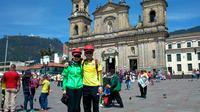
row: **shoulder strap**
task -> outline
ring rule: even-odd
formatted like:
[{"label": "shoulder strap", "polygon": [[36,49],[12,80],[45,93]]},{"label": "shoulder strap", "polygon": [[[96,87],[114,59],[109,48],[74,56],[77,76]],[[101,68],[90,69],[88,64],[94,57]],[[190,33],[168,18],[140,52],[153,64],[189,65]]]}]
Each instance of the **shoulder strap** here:
[{"label": "shoulder strap", "polygon": [[83,67],[85,63],[85,58],[82,62],[82,67]]},{"label": "shoulder strap", "polygon": [[82,75],[84,75],[83,72],[84,74],[84,69],[85,59],[81,62],[82,64]]},{"label": "shoulder strap", "polygon": [[98,68],[98,61],[99,60],[95,59],[95,66],[97,74],[97,78],[99,81],[99,77]]}]

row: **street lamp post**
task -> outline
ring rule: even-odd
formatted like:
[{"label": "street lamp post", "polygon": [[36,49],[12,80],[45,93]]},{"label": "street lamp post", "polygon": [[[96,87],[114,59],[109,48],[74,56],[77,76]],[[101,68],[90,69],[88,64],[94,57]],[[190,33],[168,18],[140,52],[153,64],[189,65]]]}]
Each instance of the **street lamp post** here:
[{"label": "street lamp post", "polygon": [[[6,36],[6,43],[5,56],[4,66],[6,66],[7,59],[7,55],[8,45],[8,36]],[[6,68],[4,68],[4,73],[6,70]]]},{"label": "street lamp post", "polygon": [[47,55],[45,56],[43,56],[42,63],[43,63],[44,71],[44,75],[46,75],[47,69],[46,69],[48,65],[48,64],[50,61],[49,60],[49,56]]},{"label": "street lamp post", "polygon": [[46,75],[47,69],[46,69],[48,65],[48,64],[49,63],[44,61],[43,63],[44,71],[44,75]]}]

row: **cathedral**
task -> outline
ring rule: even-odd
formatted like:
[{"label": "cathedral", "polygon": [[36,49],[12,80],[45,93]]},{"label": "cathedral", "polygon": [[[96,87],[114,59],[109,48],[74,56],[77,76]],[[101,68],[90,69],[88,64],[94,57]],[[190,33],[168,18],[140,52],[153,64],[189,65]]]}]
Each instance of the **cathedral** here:
[{"label": "cathedral", "polygon": [[[138,23],[134,26],[130,26],[129,13],[129,6],[125,0],[121,0],[117,3],[113,2],[112,0],[108,0],[107,3],[102,6],[97,7],[95,11],[93,12],[94,20],[89,19],[91,18],[88,8],[89,6],[90,0],[72,0],[72,12],[69,18],[70,26],[70,35],[69,42],[66,43],[67,54],[70,60],[72,58],[71,53],[71,49],[78,47],[83,48],[83,46],[87,44],[91,44],[95,46],[94,58],[98,60],[102,65],[104,71],[108,71],[111,69],[119,70],[120,69],[133,70],[131,71],[144,69],[147,70],[155,70],[166,69],[165,48],[165,42],[168,37],[168,30],[166,25],[167,17],[166,11],[167,7],[167,0],[141,0],[142,14],[139,18]],[[94,23],[94,29],[91,30],[91,24],[92,20]],[[82,56],[84,57],[84,53]]]}]

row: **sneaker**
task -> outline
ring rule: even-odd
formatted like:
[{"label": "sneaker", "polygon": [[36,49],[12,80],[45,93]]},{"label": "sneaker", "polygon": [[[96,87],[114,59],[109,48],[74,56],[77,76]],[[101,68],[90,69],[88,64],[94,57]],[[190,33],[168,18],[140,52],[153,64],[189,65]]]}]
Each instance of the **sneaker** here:
[{"label": "sneaker", "polygon": [[122,108],[125,106],[121,105],[118,107]]},{"label": "sneaker", "polygon": [[103,104],[99,104],[100,107],[104,107],[104,105]]},{"label": "sneaker", "polygon": [[34,109],[31,109],[30,112],[35,112]]},{"label": "sneaker", "polygon": [[39,111],[39,112],[43,112],[45,110],[41,108]]}]

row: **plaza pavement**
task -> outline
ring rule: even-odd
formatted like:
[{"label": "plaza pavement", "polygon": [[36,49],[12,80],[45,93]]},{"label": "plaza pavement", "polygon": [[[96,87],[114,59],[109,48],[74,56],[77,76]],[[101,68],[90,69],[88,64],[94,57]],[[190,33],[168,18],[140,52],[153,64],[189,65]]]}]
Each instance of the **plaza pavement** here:
[{"label": "plaza pavement", "polygon": [[[170,80],[167,80],[159,82],[155,82],[153,86],[149,84],[148,89],[147,98],[145,99],[136,96],[140,95],[139,89],[136,81],[131,85],[131,89],[129,90],[125,90],[124,82],[123,85],[122,89],[120,93],[124,104],[124,108],[112,107],[108,108],[104,108],[100,107],[100,112],[200,112],[200,79],[191,81],[190,79],[174,79]],[[51,86],[52,91],[48,98],[49,102],[49,108],[48,112],[67,112],[67,107],[63,104],[60,101],[60,100],[62,93],[61,88],[56,86],[52,81]],[[23,95],[21,90],[17,98],[17,107],[18,111],[22,110],[20,105],[23,105]],[[35,98],[36,98],[34,106],[37,112],[40,108],[38,101],[38,100],[40,93],[40,89],[38,89]],[[82,101],[81,103],[82,112],[83,112]],[[164,97],[164,94],[166,94],[166,97]]]}]

